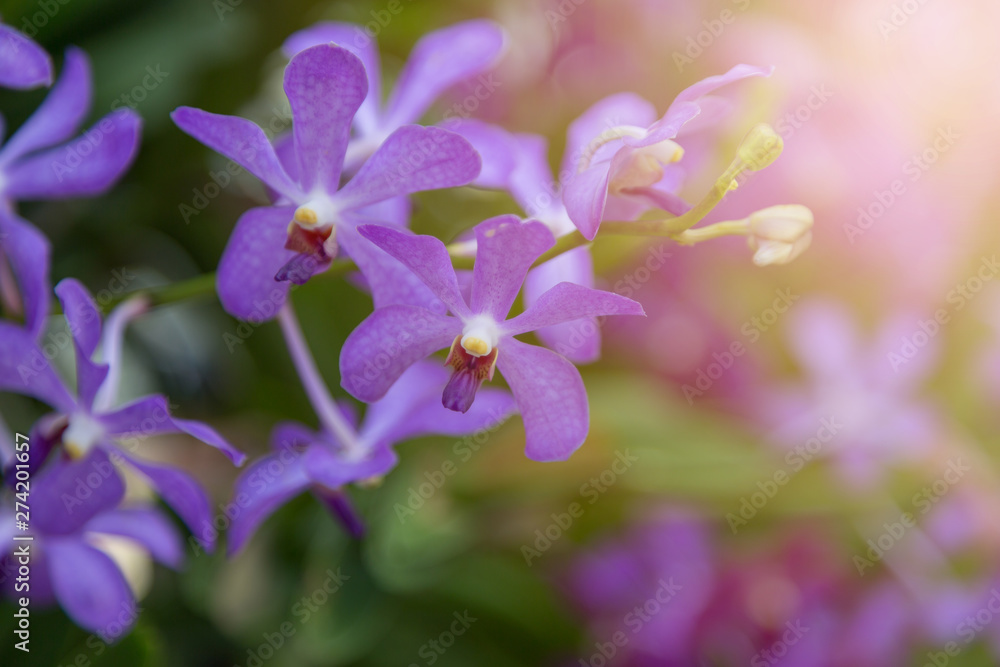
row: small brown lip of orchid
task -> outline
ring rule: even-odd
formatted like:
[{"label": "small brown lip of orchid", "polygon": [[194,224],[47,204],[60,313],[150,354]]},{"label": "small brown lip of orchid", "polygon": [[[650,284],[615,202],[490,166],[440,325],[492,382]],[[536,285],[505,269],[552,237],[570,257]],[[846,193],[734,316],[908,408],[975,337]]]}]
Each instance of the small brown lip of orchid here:
[{"label": "small brown lip of orchid", "polygon": [[335,238],[335,230],[333,225],[319,228],[306,229],[292,221],[288,227],[285,249],[304,254],[312,254],[324,256],[328,254],[326,250],[330,242],[331,237]]}]

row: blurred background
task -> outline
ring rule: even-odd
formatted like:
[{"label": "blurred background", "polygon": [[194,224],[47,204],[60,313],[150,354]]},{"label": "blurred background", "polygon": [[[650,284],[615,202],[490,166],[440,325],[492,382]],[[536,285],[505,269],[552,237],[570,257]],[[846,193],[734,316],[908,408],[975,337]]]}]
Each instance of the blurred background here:
[{"label": "blurred background", "polygon": [[[118,104],[132,105],[146,122],[139,160],[121,184],[103,198],[23,207],[54,243],[53,281],[75,275],[98,296],[191,278],[214,270],[235,220],[266,195],[251,177],[212,187],[225,162],[174,127],[167,114],[181,104],[282,124],[281,42],[319,19],[358,22],[378,39],[389,84],[420,35],[467,18],[490,17],[508,30],[508,51],[493,73],[498,86],[472,115],[516,131],[546,135],[554,168],[561,158],[567,124],[606,94],[633,90],[664,110],[682,88],[739,63],[776,66],[775,75],[727,88],[728,114],[682,135],[685,198],[696,202],[727,165],[744,134],[758,121],[774,124],[787,146],[778,163],[744,181],[709,220],[733,219],[774,204],[805,203],[816,215],[814,246],[790,266],[757,269],[740,239],[669,249],[666,264],[651,261],[658,246],[610,239],[594,248],[603,287],[627,283],[649,314],[644,321],[606,321],[603,360],[583,369],[593,421],[588,443],[566,463],[538,464],[525,459],[519,419],[469,439],[424,438],[402,446],[400,466],[377,488],[351,490],[369,529],[365,539],[353,541],[313,498],[303,496],[278,511],[234,561],[190,547],[183,573],[135,563],[142,612],[135,631],[111,647],[75,627],[58,609],[36,615],[30,661],[2,642],[3,664],[171,666],[454,666],[975,665],[1000,665],[1000,511],[996,401],[1000,398],[1000,304],[997,214],[998,3],[861,0],[473,0],[340,2],[225,0],[1,0],[2,19],[37,39],[60,64],[66,45],[79,45],[93,58],[96,85],[92,121]],[[274,322],[241,332],[212,295],[156,309],[129,332],[127,392],[167,392],[183,417],[208,420],[252,457],[266,452],[269,429],[283,419],[315,423]],[[299,316],[325,378],[340,398],[337,358],[342,340],[370,311],[370,298],[339,278],[314,280],[294,294]],[[418,195],[413,227],[448,240],[486,217],[517,210],[505,194],[467,189]],[[192,471],[211,491],[222,531],[235,472],[217,453],[186,439],[160,438],[145,444],[147,454]],[[45,92],[3,92],[0,103],[10,129],[21,124]],[[11,428],[25,433],[41,406],[4,395],[0,407]],[[427,121],[469,95],[459,89]],[[9,638],[11,606],[4,603],[0,626]]]}]

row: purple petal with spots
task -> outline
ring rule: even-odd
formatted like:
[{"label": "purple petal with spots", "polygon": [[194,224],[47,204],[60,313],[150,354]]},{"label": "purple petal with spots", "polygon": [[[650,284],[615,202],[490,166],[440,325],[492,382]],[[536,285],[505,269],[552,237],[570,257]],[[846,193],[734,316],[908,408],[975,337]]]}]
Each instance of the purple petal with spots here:
[{"label": "purple petal with spots", "polygon": [[84,286],[75,279],[63,279],[56,287],[55,291],[61,303],[68,327],[74,341],[78,398],[80,405],[89,410],[99,389],[107,377],[109,369],[107,365],[94,363],[91,359],[100,341],[101,333],[101,317],[96,305]]},{"label": "purple petal with spots", "polygon": [[421,191],[461,186],[472,182],[481,171],[481,159],[471,145],[457,134],[435,127],[403,126],[395,131],[364,164],[358,172],[333,198],[341,211],[359,209],[384,200]]},{"label": "purple petal with spots", "polygon": [[117,469],[103,450],[95,448],[85,457],[76,461],[57,460],[32,479],[30,499],[32,526],[43,534],[68,534],[76,531],[94,516],[117,506],[124,496],[125,488]]},{"label": "purple petal with spots", "polygon": [[11,26],[0,24],[0,86],[13,89],[29,89],[52,84],[53,70],[50,57],[44,49]]},{"label": "purple petal with spots", "polygon": [[147,550],[157,561],[174,569],[179,569],[184,561],[183,542],[173,522],[156,509],[151,507],[130,507],[117,509],[101,513],[89,521],[85,527],[85,531],[124,537],[135,541]]},{"label": "purple petal with spots", "polygon": [[504,32],[497,24],[486,20],[471,20],[436,31],[425,36],[416,44],[398,80],[394,91],[387,104],[386,127],[396,127],[418,121],[435,99],[450,87],[485,71],[498,59],[504,47]]},{"label": "purple petal with spots", "polygon": [[358,234],[357,230],[345,225],[338,229],[338,241],[358,266],[373,297],[374,305],[376,309],[390,305],[413,305],[444,314],[445,306],[435,294],[416,275],[400,262]]},{"label": "purple petal with spots", "polygon": [[524,422],[527,457],[537,461],[550,461],[565,460],[584,443],[589,429],[589,409],[585,387],[578,371],[569,361],[547,349],[526,344],[512,338],[505,338],[501,342],[496,365],[510,387]]},{"label": "purple petal with spots", "polygon": [[34,341],[32,336],[28,331],[10,323],[0,321],[0,391],[8,391],[36,398],[65,413],[73,412],[77,402],[69,393],[43,353]]},{"label": "purple petal with spots", "polygon": [[275,282],[275,275],[297,254],[284,248],[287,237],[287,227],[294,214],[293,208],[265,207],[249,210],[241,216],[224,251],[218,268],[217,289],[222,305],[232,315],[240,319],[261,322],[273,318],[284,303],[290,286],[288,282]]},{"label": "purple petal with spots", "polygon": [[[107,636],[116,638],[124,635],[130,628],[138,614],[134,597],[120,569],[108,555],[75,537],[46,540],[47,561],[54,591],[61,606],[75,623],[84,629]],[[122,619],[129,619],[126,623],[122,625]]]},{"label": "purple petal with spots", "polygon": [[448,347],[462,330],[461,321],[456,318],[441,315],[419,308],[408,306],[391,306],[375,311],[348,336],[341,351],[340,362],[342,387],[361,401],[370,402],[380,399],[409,366],[438,350]]},{"label": "purple petal with spots", "polygon": [[0,165],[7,164],[28,153],[59,144],[70,139],[79,128],[90,108],[92,95],[92,78],[89,60],[85,53],[79,49],[71,47],[67,51],[63,70],[56,84],[41,105],[0,150]]},{"label": "purple petal with spots", "polygon": [[239,552],[263,521],[281,506],[308,488],[311,482],[303,464],[303,453],[292,449],[287,449],[264,457],[253,463],[240,475],[235,484],[234,497],[242,509],[232,522],[227,535],[227,554],[231,556]]},{"label": "purple petal with spots", "polygon": [[55,199],[69,197],[92,196],[104,193],[122,176],[136,155],[141,133],[141,118],[129,109],[114,111],[99,121],[80,137],[63,146],[34,154],[19,161],[6,170],[6,194],[13,199]]},{"label": "purple petal with spots", "polygon": [[361,26],[352,24],[331,22],[321,22],[295,33],[284,42],[282,49],[289,58],[306,49],[317,45],[333,43],[350,51],[362,61],[367,76],[368,92],[365,100],[355,116],[354,120],[359,132],[363,135],[375,130],[379,120],[381,101],[381,66],[377,45]]},{"label": "purple petal with spots", "polygon": [[521,334],[544,327],[576,320],[585,317],[598,317],[616,315],[645,315],[642,306],[636,301],[613,293],[584,287],[573,283],[564,282],[557,285],[545,293],[527,310],[504,324],[505,331],[511,335]]},{"label": "purple petal with spots", "polygon": [[51,249],[48,239],[34,226],[0,206],[0,248],[6,257],[9,263],[19,287],[26,328],[37,337],[41,332],[49,311],[50,297],[49,277]]},{"label": "purple petal with spots", "polygon": [[130,438],[142,438],[158,434],[183,432],[221,451],[236,465],[241,465],[246,456],[234,447],[212,428],[200,422],[175,418],[170,414],[168,400],[163,395],[151,395],[137,400],[112,412],[100,415],[99,419],[109,434],[125,439]]},{"label": "purple petal with spots", "polygon": [[530,220],[522,223],[516,216],[506,215],[486,220],[476,227],[477,251],[473,274],[473,281],[470,308],[474,314],[486,313],[499,322],[505,319],[519,292],[529,269],[535,260],[555,244],[554,236],[544,224]]},{"label": "purple petal with spots", "polygon": [[204,490],[190,475],[175,468],[143,461],[127,453],[122,453],[130,465],[147,478],[164,502],[173,509],[190,530],[207,553],[214,549],[216,532],[211,523],[212,517],[208,498]]},{"label": "purple petal with spots", "polygon": [[340,184],[340,177],[349,138],[352,121],[368,92],[367,76],[362,61],[348,50],[331,44],[323,44],[308,48],[292,58],[284,73],[284,89],[290,103],[293,117],[293,136],[300,169],[300,184],[305,192],[310,192],[316,185],[330,193],[336,192]]},{"label": "purple petal with spots", "polygon": [[446,248],[440,240],[431,236],[417,235],[404,231],[383,226],[373,225],[364,225],[358,228],[360,235],[402,264],[406,269],[414,275],[453,313],[461,317],[470,313],[458,287],[457,279]]},{"label": "purple petal with spots", "polygon": [[206,146],[241,165],[273,190],[293,201],[302,198],[302,193],[285,171],[273,147],[262,129],[252,122],[239,117],[215,114],[189,107],[180,107],[171,114],[171,118],[180,129]]},{"label": "purple petal with spots", "polygon": [[[569,282],[591,288],[594,284],[593,262],[589,248],[577,248],[561,255],[531,270],[528,274],[524,284],[524,305],[529,309],[546,292],[562,282]],[[595,318],[590,317],[540,328],[534,332],[547,347],[576,363],[588,363],[598,360],[601,348],[601,333]]]}]

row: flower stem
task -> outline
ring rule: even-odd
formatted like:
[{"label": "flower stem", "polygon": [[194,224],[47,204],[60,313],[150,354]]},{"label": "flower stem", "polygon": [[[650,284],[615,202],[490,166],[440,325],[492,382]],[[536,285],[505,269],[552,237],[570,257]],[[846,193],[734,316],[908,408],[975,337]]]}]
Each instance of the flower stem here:
[{"label": "flower stem", "polygon": [[339,441],[348,451],[358,453],[362,448],[355,431],[347,421],[331,395],[317,368],[301,330],[290,301],[288,301],[279,309],[278,320],[288,349],[307,395],[323,427]]}]

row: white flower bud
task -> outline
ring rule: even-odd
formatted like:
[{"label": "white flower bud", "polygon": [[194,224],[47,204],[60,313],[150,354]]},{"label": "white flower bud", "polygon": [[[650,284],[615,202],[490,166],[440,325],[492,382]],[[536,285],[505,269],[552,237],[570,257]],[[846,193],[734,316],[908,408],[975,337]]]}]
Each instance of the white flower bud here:
[{"label": "white flower bud", "polygon": [[778,205],[756,212],[748,218],[749,246],[756,251],[753,260],[758,266],[789,263],[800,255],[808,248],[811,242],[814,217],[810,209],[800,205]]}]

